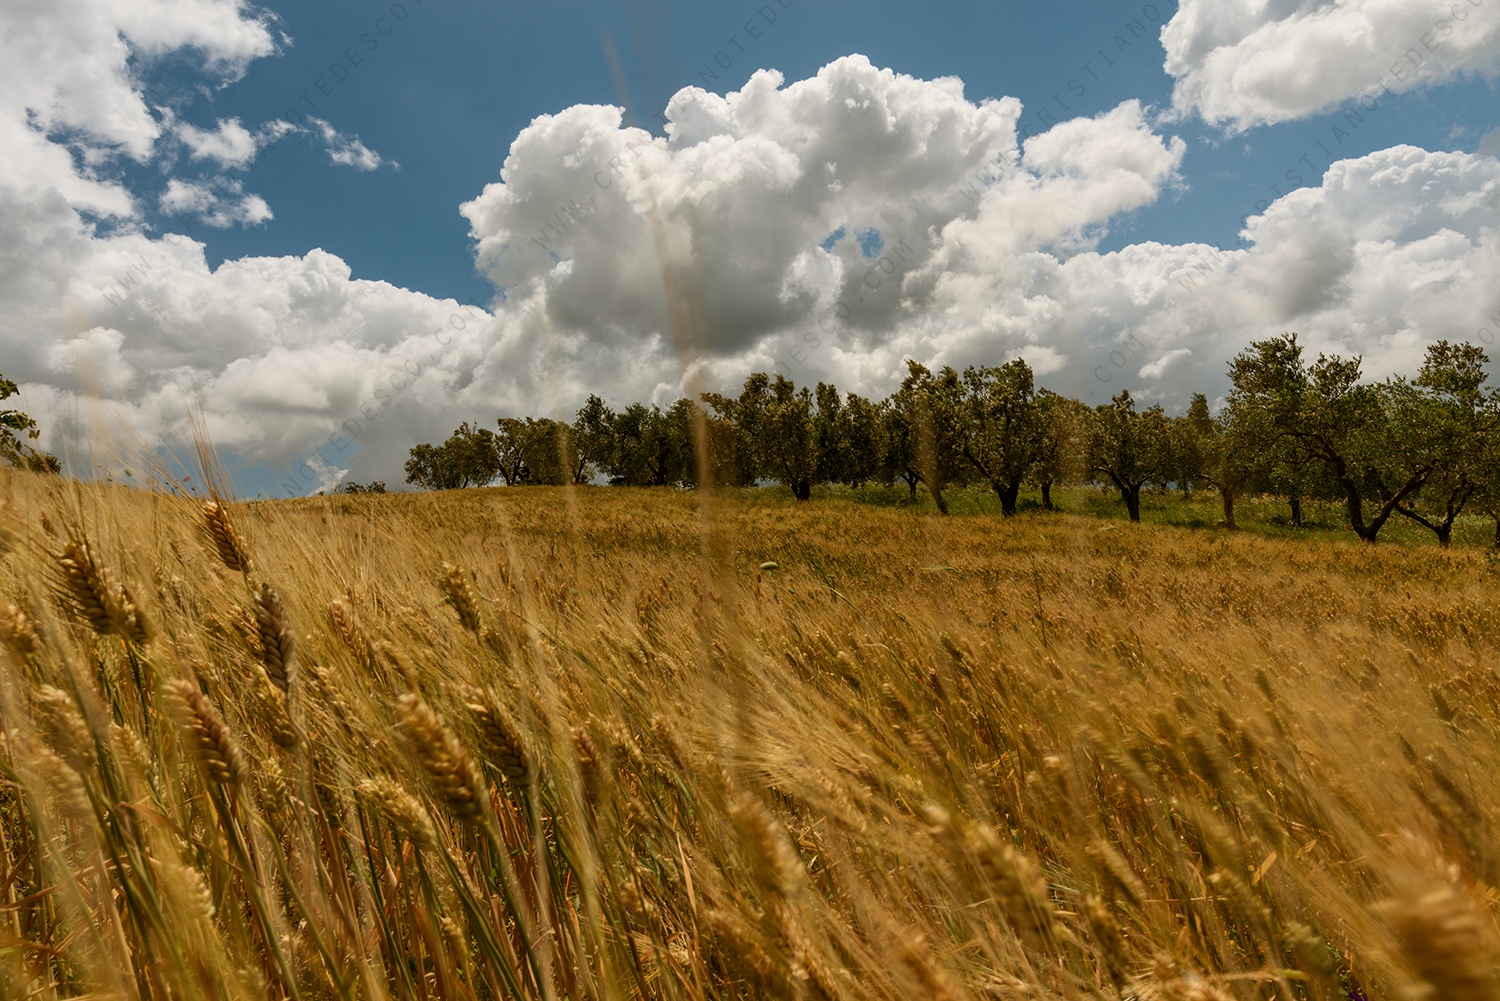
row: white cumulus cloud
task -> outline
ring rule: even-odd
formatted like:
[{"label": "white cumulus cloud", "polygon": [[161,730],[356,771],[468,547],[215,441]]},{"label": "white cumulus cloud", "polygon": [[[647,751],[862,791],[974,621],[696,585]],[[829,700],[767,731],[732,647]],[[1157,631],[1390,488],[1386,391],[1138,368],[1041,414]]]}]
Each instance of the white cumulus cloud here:
[{"label": "white cumulus cloud", "polygon": [[[145,0],[124,4],[108,0],[76,0],[66,3],[9,2],[0,6],[0,141],[6,178],[26,186],[59,191],[73,205],[100,214],[129,217],[134,211],[133,199],[125,189],[87,165],[119,155],[145,162],[152,155],[163,128],[143,99],[140,81],[131,64],[132,55],[150,58],[188,47],[195,49],[211,74],[223,80],[238,78],[250,61],[275,51],[267,23],[241,0]],[[81,166],[69,150],[81,152]]]},{"label": "white cumulus cloud", "polygon": [[310,118],[311,124],[316,128],[331,162],[338,165],[349,166],[361,171],[372,171],[386,163],[396,168],[400,165],[383,158],[364,144],[357,135],[342,134],[324,119]]},{"label": "white cumulus cloud", "polygon": [[193,215],[214,228],[228,228],[235,225],[256,225],[272,219],[271,209],[264,199],[257,195],[244,193],[242,182],[232,178],[195,182],[172,178],[159,199],[159,206],[162,212],[176,216]]},{"label": "white cumulus cloud", "polygon": [[1500,3],[1486,0],[1183,0],[1162,33],[1167,72],[1175,78],[1173,105],[1182,112],[1195,111],[1209,121],[1241,129],[1314,115],[1355,97],[1371,100],[1386,92],[1398,93],[1449,81],[1465,73],[1493,76],[1500,71]]},{"label": "white cumulus cloud", "polygon": [[243,126],[237,117],[226,120],[219,120],[213,130],[200,129],[187,123],[179,123],[176,133],[188,148],[194,160],[210,159],[225,167],[246,167],[253,161],[260,145],[255,135]]}]

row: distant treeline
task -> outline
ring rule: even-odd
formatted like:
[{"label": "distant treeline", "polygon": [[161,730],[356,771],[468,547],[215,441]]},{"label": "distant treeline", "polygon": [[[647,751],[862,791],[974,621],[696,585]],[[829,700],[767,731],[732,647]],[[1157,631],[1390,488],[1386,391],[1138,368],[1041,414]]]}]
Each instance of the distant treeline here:
[{"label": "distant treeline", "polygon": [[1361,360],[1322,355],[1308,363],[1294,333],[1255,342],[1228,365],[1232,388],[1220,413],[1211,413],[1205,395],[1195,394],[1185,415],[1168,415],[1158,403],[1141,410],[1127,391],[1096,408],[1036,386],[1026,361],[933,372],[914,361],[897,392],[878,402],[821,382],[813,390],[761,372],[749,376],[737,397],[710,393],[663,408],[634,403],[617,412],[592,395],[571,424],[544,418],[499,418],[496,431],[464,422],[445,443],[414,446],[405,467],[408,483],[432,489],[482,486],[500,480],[509,485],[585,483],[604,478],[615,485],[695,487],[705,475],[718,485],[784,484],[801,501],[819,484],[905,483],[914,499],[920,488],[945,513],[944,491],[952,486],[983,482],[994,490],[1006,515],[1015,513],[1023,486],[1039,489],[1041,506],[1050,509],[1053,484],[1104,484],[1117,489],[1132,521],[1140,518],[1140,492],[1146,487],[1218,490],[1227,527],[1235,527],[1235,498],[1248,492],[1277,494],[1289,501],[1293,524],[1300,524],[1303,499],[1339,499],[1351,530],[1370,543],[1395,514],[1428,528],[1446,547],[1456,518],[1468,507],[1494,516],[1500,546],[1500,390],[1486,385],[1486,355],[1476,345],[1441,342],[1431,346],[1418,373],[1375,382],[1361,380]]}]

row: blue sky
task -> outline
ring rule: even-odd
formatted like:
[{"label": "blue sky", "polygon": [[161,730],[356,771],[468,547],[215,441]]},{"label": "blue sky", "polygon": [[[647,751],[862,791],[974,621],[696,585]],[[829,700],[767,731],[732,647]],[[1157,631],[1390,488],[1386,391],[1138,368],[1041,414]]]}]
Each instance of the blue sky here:
[{"label": "blue sky", "polygon": [[[214,94],[193,94],[198,73],[162,73],[162,92],[186,99],[181,116],[206,129],[221,117],[257,124],[296,112],[319,115],[401,166],[355,175],[322,161],[311,142],[289,142],[264,152],[247,175],[277,214],[267,225],[204,233],[212,262],[245,256],[295,254],[320,246],[349,262],[355,277],[384,280],[439,296],[488,298],[493,290],[476,271],[466,225],[456,207],[496,177],[511,140],[535,117],[574,105],[631,102],[640,124],[651,126],[672,93],[684,86],[703,86],[721,94],[739,88],[756,68],[778,68],[791,80],[806,78],[841,55],[864,53],[877,65],[925,79],[957,75],[970,99],[1016,96],[1027,109],[1021,123],[1036,132],[1063,118],[1096,114],[1130,98],[1170,107],[1172,87],[1158,35],[1177,5],[1098,2],[915,5],[888,0],[854,6],[824,2],[672,4],[571,3],[505,9],[440,0],[399,5],[344,2],[313,5],[267,4],[290,43],[279,56],[253,62],[243,79]],[[1319,142],[1341,159],[1408,142],[1432,150],[1471,150],[1500,123],[1494,82],[1478,79],[1390,97],[1368,115],[1352,100],[1330,112],[1233,137],[1191,118],[1173,128],[1190,140],[1182,188],[1115,225],[1104,250],[1143,240],[1239,247],[1242,221],[1257,205],[1293,188],[1288,170],[1314,185],[1333,158],[1321,152]],[[605,55],[611,42],[625,71],[628,93],[621,95]],[[1364,123],[1345,121],[1348,110],[1360,111]]]},{"label": "blue sky", "polygon": [[[257,61],[240,82],[183,113],[209,129],[216,118],[237,117],[248,123],[289,116],[288,110],[320,115],[402,165],[352,178],[324,163],[309,143],[292,143],[264,154],[255,166],[256,189],[279,208],[273,224],[211,234],[210,257],[220,260],[254,254],[298,254],[319,245],[348,260],[356,277],[383,279],[438,295],[488,297],[490,286],[475,270],[466,225],[455,208],[496,177],[510,142],[535,117],[578,104],[632,104],[638,123],[662,131],[655,117],[682,86],[704,86],[721,94],[740,87],[755,69],[778,68],[790,79],[805,78],[840,56],[859,51],[879,65],[922,78],[959,76],[971,98],[1016,95],[1030,108],[1062,111],[1052,96],[1061,95],[1073,114],[1093,114],[1131,95],[1158,102],[1170,97],[1155,26],[1140,6],[1121,4],[992,7],[961,3],[923,7],[893,2],[862,4],[853,18],[847,6],[800,0],[783,10],[778,3],[654,4],[582,3],[501,11],[479,5],[427,0],[399,21],[387,4],[273,5],[292,44],[280,58]],[[628,93],[621,95],[605,53],[611,43],[625,71]],[[1130,21],[1155,29],[1131,40]],[[1121,54],[1112,38],[1121,31],[1130,43]],[[1086,91],[1080,99],[1067,85],[1080,78]],[[1214,237],[1235,239],[1234,228]],[[743,29],[748,19],[760,38]],[[364,61],[354,67],[347,50]]]},{"label": "blue sky", "polygon": [[[590,3],[497,7],[440,0],[302,5],[206,0],[186,13],[163,0],[82,0],[34,15],[0,14],[0,228],[14,252],[0,259],[0,361],[66,453],[116,426],[149,442],[182,425],[183,400],[194,399],[250,494],[363,478],[398,480],[405,449],[465,421],[521,412],[566,416],[587,392],[663,403],[700,388],[728,388],[757,368],[882,396],[910,358],[954,366],[1026,356],[1044,383],[1096,402],[1123,387],[1177,407],[1191,390],[1218,391],[1225,360],[1253,337],[1298,328],[1315,347],[1363,355],[1373,376],[1409,367],[1431,339],[1474,339],[1496,313],[1496,72],[1500,65],[1500,0],[1314,0],[1024,4]],[[690,343],[668,323],[661,274],[677,273],[700,305]],[[628,104],[644,138],[596,107]],[[610,154],[630,165],[607,186]]]}]

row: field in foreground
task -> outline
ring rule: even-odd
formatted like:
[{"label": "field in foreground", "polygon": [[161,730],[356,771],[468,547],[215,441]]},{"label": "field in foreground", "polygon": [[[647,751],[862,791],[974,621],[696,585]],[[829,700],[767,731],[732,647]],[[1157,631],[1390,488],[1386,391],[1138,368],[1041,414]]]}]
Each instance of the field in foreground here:
[{"label": "field in foreground", "polygon": [[0,616],[0,996],[8,998],[1393,998],[1408,993],[1462,1001],[1496,997],[1500,774],[1500,574],[1484,553],[1298,541],[1062,516],[934,519],[900,509],[626,490],[482,490],[234,505],[208,518],[198,502],[12,475],[2,480]]}]

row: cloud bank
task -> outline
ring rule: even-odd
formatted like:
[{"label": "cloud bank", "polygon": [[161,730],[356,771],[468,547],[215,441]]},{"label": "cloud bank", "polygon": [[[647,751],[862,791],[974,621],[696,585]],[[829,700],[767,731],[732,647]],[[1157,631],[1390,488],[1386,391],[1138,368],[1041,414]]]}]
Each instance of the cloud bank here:
[{"label": "cloud bank", "polygon": [[1239,129],[1307,117],[1353,98],[1373,99],[1385,93],[1400,93],[1451,81],[1467,74],[1490,76],[1500,73],[1500,3],[1495,0],[1261,0],[1181,0],[1176,14],[1163,29],[1161,39],[1166,52],[1165,70],[1175,79],[1173,103],[1180,112],[1196,112],[1209,122]]},{"label": "cloud bank", "polygon": [[[0,116],[0,353],[49,435],[41,444],[76,457],[114,426],[154,440],[199,400],[217,446],[279,472],[286,492],[309,492],[349,476],[398,483],[408,447],[445,436],[459,421],[522,413],[566,415],[591,391],[617,401],[669,402],[692,388],[730,389],[756,368],[881,396],[896,386],[907,358],[960,366],[1024,355],[1050,386],[1099,403],[1122,387],[1173,404],[1221,386],[1225,361],[1251,339],[1296,328],[1314,348],[1364,354],[1372,374],[1411,367],[1434,338],[1471,339],[1500,312],[1500,165],[1493,156],[1398,147],[1332,165],[1320,184],[1288,195],[1248,221],[1243,249],[1140,243],[1102,254],[1099,242],[1125,216],[1172,194],[1185,148],[1133,100],[1020,141],[1015,98],[971,100],[958,79],[917,80],[850,55],[797,82],[764,70],[724,97],[687,87],[669,101],[664,137],[623,126],[620,108],[580,105],[537,118],[514,139],[496,180],[459,209],[470,224],[478,266],[497,288],[492,304],[462,304],[352,275],[344,261],[317,248],[295,257],[237,259],[209,269],[201,243],[131,227],[133,195],[88,164],[116,156],[150,156],[169,130],[188,165],[240,166],[278,130],[229,121],[188,132],[147,113],[124,62],[132,47],[200,46],[227,75],[273,49],[268,27],[234,3],[201,0],[172,34],[132,27],[101,4],[119,35],[90,42],[121,58],[93,61],[96,79],[73,89],[29,80]],[[262,222],[273,210],[224,174],[174,178],[162,199],[228,225]],[[351,166],[375,166],[376,153],[322,136]],[[56,12],[31,25],[34,32],[65,32],[69,18]],[[45,106],[49,130],[30,126]]]}]

